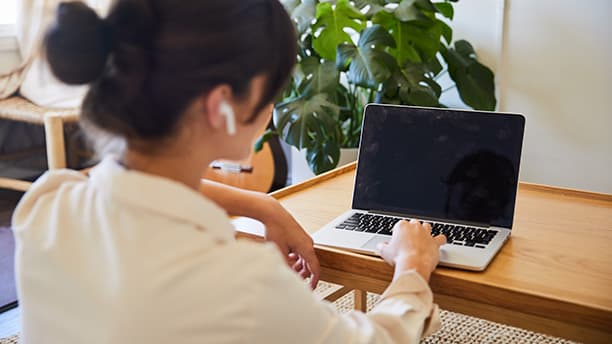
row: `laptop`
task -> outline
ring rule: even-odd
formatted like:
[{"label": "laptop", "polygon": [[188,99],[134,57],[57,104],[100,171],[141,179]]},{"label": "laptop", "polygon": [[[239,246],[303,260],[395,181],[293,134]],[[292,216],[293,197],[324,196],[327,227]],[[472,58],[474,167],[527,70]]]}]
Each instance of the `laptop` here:
[{"label": "laptop", "polygon": [[440,250],[440,265],[476,271],[484,270],[509,237],[512,230],[525,121],[524,116],[517,114],[404,106],[369,104],[365,109],[352,202],[352,208],[313,234],[315,244],[351,250],[357,252],[375,255],[378,242],[390,241],[394,224],[402,219],[414,219],[432,224],[432,235],[445,234],[448,241]]}]

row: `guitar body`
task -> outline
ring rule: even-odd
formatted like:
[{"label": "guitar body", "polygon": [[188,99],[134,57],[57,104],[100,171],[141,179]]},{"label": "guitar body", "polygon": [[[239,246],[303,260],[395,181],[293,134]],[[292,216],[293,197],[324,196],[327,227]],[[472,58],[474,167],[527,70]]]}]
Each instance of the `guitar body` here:
[{"label": "guitar body", "polygon": [[[265,192],[269,192],[285,186],[287,177],[287,163],[279,141],[278,137],[274,136],[265,143],[259,152],[252,152],[249,158],[241,161],[215,161],[204,174],[203,178],[240,188],[254,191]],[[271,127],[272,123],[268,126]]]}]

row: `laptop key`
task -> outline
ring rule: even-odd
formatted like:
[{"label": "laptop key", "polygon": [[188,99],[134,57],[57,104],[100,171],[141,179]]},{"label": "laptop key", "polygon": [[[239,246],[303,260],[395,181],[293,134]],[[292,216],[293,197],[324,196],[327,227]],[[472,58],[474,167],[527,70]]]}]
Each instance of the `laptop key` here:
[{"label": "laptop key", "polygon": [[381,230],[376,234],[388,235],[392,235],[392,231],[391,228],[384,228]]}]

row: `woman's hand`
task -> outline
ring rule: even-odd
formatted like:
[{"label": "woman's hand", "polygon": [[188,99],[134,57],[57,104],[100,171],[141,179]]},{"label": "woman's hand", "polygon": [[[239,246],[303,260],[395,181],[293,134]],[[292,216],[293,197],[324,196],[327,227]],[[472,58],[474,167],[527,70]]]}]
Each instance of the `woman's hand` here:
[{"label": "woman's hand", "polygon": [[263,223],[266,228],[265,239],[275,243],[285,258],[289,266],[303,278],[311,277],[310,285],[313,290],[316,286],[319,279],[320,267],[318,259],[315,253],[313,240],[296,221],[293,217],[276,199],[269,197],[266,202],[266,208],[257,219]]},{"label": "woman's hand", "polygon": [[390,264],[395,266],[395,278],[402,272],[414,269],[428,282],[431,273],[435,268],[439,260],[439,250],[440,246],[446,243],[446,237],[442,234],[432,238],[431,233],[431,225],[427,223],[422,224],[414,219],[409,222],[402,220],[394,226],[391,240],[387,243],[380,244],[378,248],[380,254],[383,259]]}]

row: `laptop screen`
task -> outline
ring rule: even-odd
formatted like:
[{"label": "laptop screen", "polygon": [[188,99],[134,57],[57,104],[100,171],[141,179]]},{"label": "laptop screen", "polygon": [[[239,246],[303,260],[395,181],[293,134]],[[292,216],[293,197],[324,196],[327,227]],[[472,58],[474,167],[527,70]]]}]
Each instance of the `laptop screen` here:
[{"label": "laptop screen", "polygon": [[365,112],[353,201],[353,209],[394,213],[434,220],[443,220],[511,228],[513,219],[525,118],[521,115],[483,112],[381,105],[367,105]]}]

